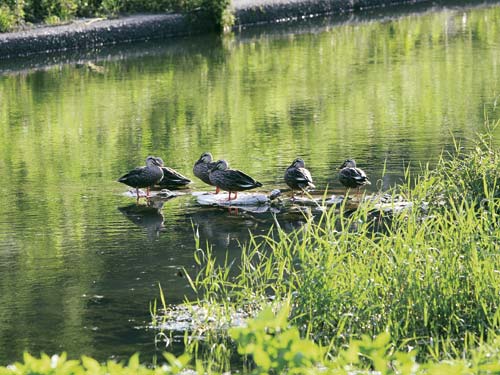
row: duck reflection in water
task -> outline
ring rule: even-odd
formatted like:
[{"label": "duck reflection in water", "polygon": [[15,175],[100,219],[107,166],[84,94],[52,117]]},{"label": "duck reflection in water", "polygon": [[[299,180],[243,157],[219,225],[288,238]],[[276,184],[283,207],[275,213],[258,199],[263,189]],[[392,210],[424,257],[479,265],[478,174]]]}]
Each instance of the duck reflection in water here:
[{"label": "duck reflection in water", "polygon": [[268,222],[263,223],[252,217],[243,215],[235,216],[228,214],[227,208],[217,208],[211,207],[194,210],[189,215],[192,222],[197,229],[200,236],[201,243],[205,243],[205,241],[219,249],[224,249],[231,245],[236,248],[240,242],[245,242],[249,240],[250,232],[258,232],[260,228],[264,227],[266,232],[269,227]]},{"label": "duck reflection in water", "polygon": [[153,241],[159,238],[160,232],[164,231],[164,218],[160,210],[165,202],[158,200],[150,200],[147,205],[141,205],[133,204],[122,207],[118,207],[118,210],[129,220],[138,226],[146,229],[148,240]]}]

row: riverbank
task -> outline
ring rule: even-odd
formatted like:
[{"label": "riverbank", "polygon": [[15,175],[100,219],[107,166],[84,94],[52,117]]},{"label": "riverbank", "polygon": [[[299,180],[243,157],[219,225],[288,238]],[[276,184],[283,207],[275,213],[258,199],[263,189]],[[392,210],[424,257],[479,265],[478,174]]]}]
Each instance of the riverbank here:
[{"label": "riverbank", "polygon": [[[205,33],[209,28],[205,23],[193,22],[191,17],[180,14],[158,14],[156,15],[137,15],[113,19],[89,19],[79,20],[60,26],[40,26],[17,32],[0,34],[0,60],[16,57],[57,51],[78,50],[90,50],[102,46],[131,42],[154,40]],[[239,29],[253,25],[257,25],[269,23],[280,23],[329,15],[361,14],[379,8],[386,8],[403,4],[408,8],[419,7],[426,3],[429,7],[435,4],[425,0],[305,0],[236,0],[232,6],[234,21],[233,29]],[[439,3],[452,6],[478,4],[477,0],[466,3],[456,2]]]}]

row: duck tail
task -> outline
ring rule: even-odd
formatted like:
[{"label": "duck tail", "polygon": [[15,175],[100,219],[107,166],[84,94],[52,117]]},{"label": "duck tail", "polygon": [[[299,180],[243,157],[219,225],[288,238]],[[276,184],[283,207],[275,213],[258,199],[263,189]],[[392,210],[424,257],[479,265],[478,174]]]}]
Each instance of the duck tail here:
[{"label": "duck tail", "polygon": [[263,185],[261,184],[263,183],[257,182],[255,183],[255,187],[262,187]]}]

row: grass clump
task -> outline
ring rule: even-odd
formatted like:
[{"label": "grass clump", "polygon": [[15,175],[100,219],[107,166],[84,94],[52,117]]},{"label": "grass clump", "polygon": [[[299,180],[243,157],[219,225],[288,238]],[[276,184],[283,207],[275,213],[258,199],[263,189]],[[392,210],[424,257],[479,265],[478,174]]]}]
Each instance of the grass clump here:
[{"label": "grass clump", "polygon": [[472,150],[468,151],[463,149],[460,144],[455,143],[456,155],[452,157],[442,158],[435,169],[430,169],[428,165],[422,176],[415,178],[418,189],[412,189],[407,186],[403,189],[408,198],[420,202],[428,202],[433,209],[449,209],[451,205],[456,205],[466,201],[477,209],[491,201],[492,203],[500,198],[500,192],[498,185],[500,178],[500,154],[494,144],[493,133],[497,126],[487,124],[487,133],[478,135]]},{"label": "grass clump", "polygon": [[[371,202],[364,204],[352,214],[331,210],[316,220],[311,220],[299,231],[287,233],[279,228],[259,239],[255,238],[242,249],[241,264],[226,264],[219,268],[208,250],[200,262],[204,266],[192,283],[202,298],[197,303],[215,310],[214,314],[228,314],[237,309],[247,309],[250,315],[264,307],[271,298],[276,301],[291,300],[290,320],[303,334],[320,344],[329,346],[332,354],[338,354],[341,347],[365,336],[374,337],[385,332],[389,334],[391,348],[407,351],[417,349],[419,361],[471,358],[471,350],[481,343],[497,336],[500,332],[500,203],[498,187],[500,153],[493,145],[490,135],[479,136],[472,150],[457,149],[455,155],[441,158],[433,170],[426,168],[413,184],[400,186],[391,193],[395,202],[399,196],[412,204],[400,214],[391,215],[377,211]],[[374,225],[383,230],[374,231]]]}]

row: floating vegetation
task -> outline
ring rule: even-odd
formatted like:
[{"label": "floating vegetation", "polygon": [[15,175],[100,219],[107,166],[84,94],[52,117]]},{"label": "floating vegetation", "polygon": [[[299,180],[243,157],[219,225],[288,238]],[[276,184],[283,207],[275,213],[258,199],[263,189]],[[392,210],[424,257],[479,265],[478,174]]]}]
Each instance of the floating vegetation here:
[{"label": "floating vegetation", "polygon": [[244,325],[245,319],[250,317],[247,311],[239,309],[227,314],[216,316],[211,314],[207,307],[187,304],[185,305],[177,305],[169,306],[163,310],[161,315],[155,315],[156,323],[151,326],[164,331],[187,332],[198,332],[197,337],[203,337],[203,332],[208,331],[217,331],[226,330],[232,327]]}]

